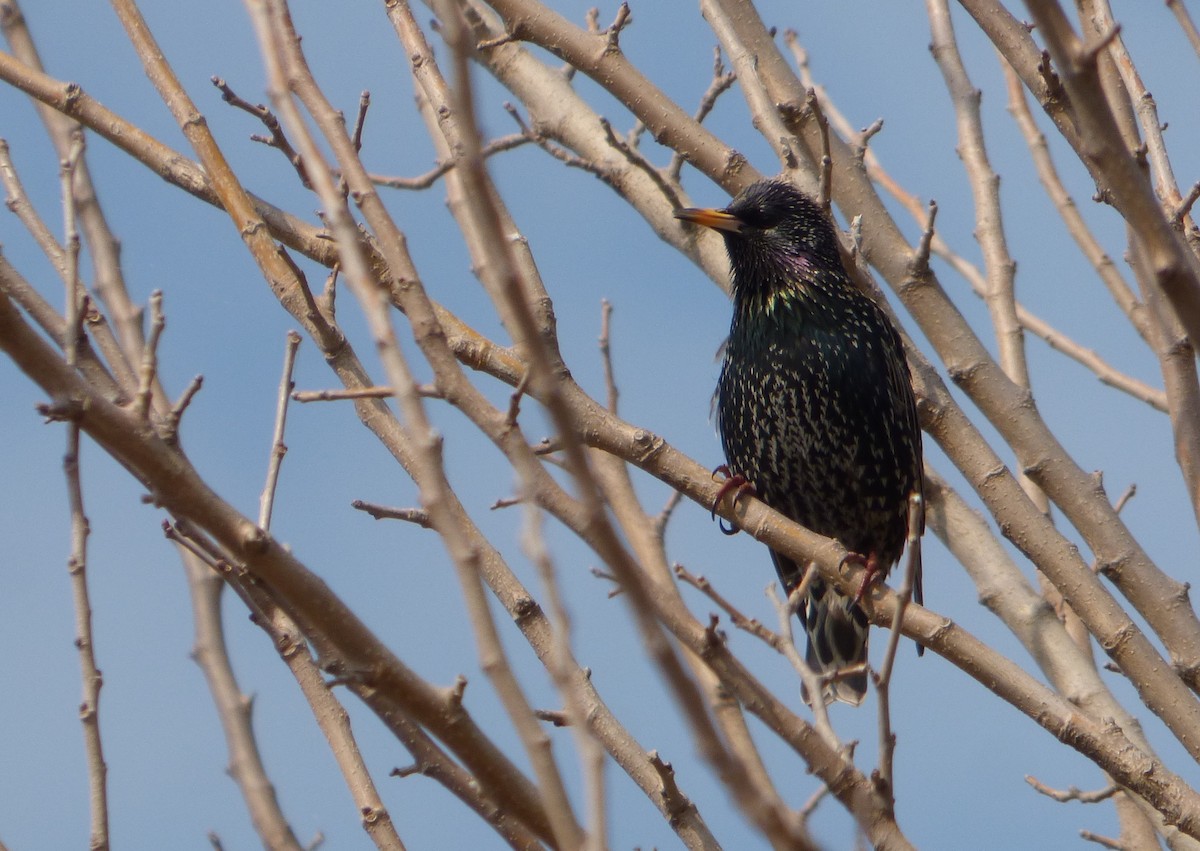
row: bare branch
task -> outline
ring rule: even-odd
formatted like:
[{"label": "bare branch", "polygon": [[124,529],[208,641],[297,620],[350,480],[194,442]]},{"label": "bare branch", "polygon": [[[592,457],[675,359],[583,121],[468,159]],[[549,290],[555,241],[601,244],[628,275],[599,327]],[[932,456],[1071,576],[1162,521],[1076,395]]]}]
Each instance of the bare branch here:
[{"label": "bare branch", "polygon": [[[736,81],[736,74],[726,71],[721,56],[721,50],[718,45],[714,50],[714,58],[712,78],[708,87],[701,97],[699,104],[693,117],[698,124],[703,122],[711,112],[720,96],[730,89]],[[681,152],[675,151],[672,155],[666,170],[667,179],[673,183],[678,183],[685,159]]]},{"label": "bare branch", "polygon": [[9,143],[4,139],[0,139],[0,177],[3,181],[6,191],[6,205],[17,217],[64,279],[69,279],[66,253],[32,205],[12,161]]},{"label": "bare branch", "polygon": [[[60,173],[64,219],[65,259],[65,270],[64,279],[66,286],[65,334],[61,344],[68,364],[72,366],[77,365],[79,340],[83,333],[83,323],[86,312],[86,293],[83,289],[79,274],[80,237],[76,225],[76,206],[73,188],[74,174],[84,150],[84,139],[81,130],[73,136],[72,145],[66,157],[60,162]],[[148,398],[149,391],[148,387],[145,392]]]},{"label": "bare branch", "polygon": [[829,124],[820,106],[820,102],[814,89],[809,89],[806,94],[806,106],[817,122],[822,138],[821,158],[819,164],[819,177],[817,198],[825,214],[832,217],[831,198],[832,166],[832,160],[829,153]]},{"label": "bare branch", "polygon": [[240,689],[228,654],[221,609],[223,582],[221,577],[232,572],[232,566],[221,557],[216,547],[189,524],[163,522],[163,532],[179,549],[190,589],[194,635],[191,657],[203,674],[224,733],[228,755],[229,774],[238,786],[257,834],[281,849],[299,851],[300,845],[283,813],[273,785],[266,771],[254,732],[252,720],[253,700]]},{"label": "bare branch", "polygon": [[432,528],[428,512],[423,509],[415,508],[397,508],[384,506],[362,500],[355,500],[351,503],[352,507],[368,514],[376,520],[385,519],[396,519],[414,523],[424,528]]},{"label": "bare branch", "polygon": [[356,152],[360,152],[362,145],[362,136],[365,124],[367,114],[371,101],[370,92],[364,90],[360,95],[358,110],[351,135],[351,142]]},{"label": "bare branch", "polygon": [[274,430],[265,486],[260,498],[259,528],[269,530],[276,488],[283,458],[287,451],[284,437],[289,396],[294,386],[292,378],[297,351],[301,341],[300,334],[291,330],[287,334],[283,372],[277,398]]},{"label": "bare branch", "polygon": [[171,408],[163,424],[164,435],[171,436],[177,435],[180,423],[183,415],[193,399],[203,386],[203,375],[196,375],[185,389],[178,400]]},{"label": "bare branch", "polygon": [[140,420],[147,421],[154,386],[157,381],[157,347],[165,326],[165,318],[162,307],[163,295],[161,290],[154,290],[150,296],[150,309],[151,315],[150,332],[146,340],[139,366],[138,389],[133,402],[133,412]]},{"label": "bare branch", "polygon": [[[891,718],[891,688],[893,667],[899,644],[900,628],[893,626],[878,673],[873,677],[878,695],[879,760],[878,779],[884,790],[894,800],[894,755],[896,740]],[[920,588],[922,563],[921,540],[925,524],[925,506],[922,493],[914,492],[909,496],[907,510],[908,524],[906,546],[906,560],[902,583],[896,594],[893,624],[898,625],[903,623],[905,612],[916,590]]]},{"label": "bare branch", "polygon": [[[992,320],[999,353],[999,362],[1005,373],[1014,383],[1023,388],[1029,388],[1029,374],[1022,335],[1016,312],[1015,289],[1016,264],[1009,252],[1000,208],[999,177],[992,168],[986,152],[980,109],[981,92],[972,86],[958,50],[947,0],[928,0],[926,5],[931,24],[933,42],[930,49],[941,70],[955,108],[958,130],[958,153],[964,164],[975,201],[975,234],[983,250],[988,284],[985,297]],[[1047,510],[1045,497],[1037,493],[1033,484],[1023,480],[1023,485],[1043,511]]]},{"label": "bare branch", "polygon": [[1080,836],[1085,840],[1090,841],[1114,851],[1132,851],[1129,846],[1119,840],[1115,840],[1087,830],[1080,830]]},{"label": "bare branch", "polygon": [[88,768],[89,797],[91,813],[91,830],[89,848],[105,851],[109,848],[109,806],[107,788],[107,770],[100,733],[99,716],[99,699],[103,678],[96,661],[92,620],[92,609],[87,579],[87,544],[90,528],[84,509],[80,472],[80,428],[78,422],[70,422],[67,428],[67,449],[63,463],[71,515],[71,552],[68,563],[75,614],[76,634],[75,642],[80,658],[83,697],[79,709]]},{"label": "bare branch", "polygon": [[1166,0],[1166,4],[1175,15],[1177,19],[1198,57],[1200,57],[1200,34],[1187,9],[1181,0]]},{"label": "bare branch", "polygon": [[1074,786],[1071,786],[1064,790],[1057,790],[1047,786],[1031,775],[1027,775],[1025,779],[1035,790],[1059,802],[1077,801],[1081,803],[1097,803],[1107,800],[1120,791],[1119,787],[1112,785],[1090,792],[1085,792]]},{"label": "bare branch", "polygon": [[[909,735],[894,671],[900,633],[911,637],[1030,720],[1100,768],[1117,793],[1048,790],[1063,800],[1112,799],[1122,830],[1109,846],[1152,847],[1156,831],[1174,851],[1200,848],[1200,797],[1174,757],[1160,758],[1142,733],[1139,716],[1158,716],[1193,758],[1200,752],[1200,626],[1175,560],[1160,571],[1145,546],[1167,503],[1157,495],[1139,512],[1122,511],[1134,489],[1111,501],[1095,468],[1126,471],[1088,443],[1086,465],[1061,408],[1032,395],[1022,339],[1032,333],[1112,386],[1170,415],[1175,445],[1146,446],[1164,461],[1173,448],[1200,523],[1200,388],[1190,336],[1200,234],[1191,219],[1200,184],[1178,191],[1167,146],[1172,140],[1145,85],[1163,66],[1129,55],[1140,18],[1116,26],[1108,0],[1079,0],[1069,24],[1061,2],[1039,0],[1037,32],[991,0],[960,0],[975,26],[982,28],[1007,66],[1010,106],[1058,214],[1139,338],[1067,336],[1015,299],[1014,259],[1028,246],[1028,224],[1005,235],[976,92],[958,55],[946,2],[928,0],[937,54],[955,105],[982,263],[938,214],[961,216],[962,193],[940,186],[941,211],[900,184],[916,157],[906,139],[894,176],[880,165],[879,120],[864,129],[843,117],[795,37],[764,26],[753,0],[703,0],[719,48],[691,69],[671,68],[671,91],[705,91],[694,115],[673,102],[633,49],[632,16],[626,4],[571,23],[542,0],[430,0],[436,21],[418,26],[406,0],[385,4],[417,94],[402,133],[365,149],[379,163],[432,142],[432,171],[394,185],[444,191],[451,222],[428,194],[387,209],[362,157],[368,94],[349,105],[364,83],[312,77],[284,0],[251,0],[271,105],[234,104],[275,128],[259,141],[290,150],[320,204],[313,225],[248,193],[231,166],[246,149],[222,151],[132,0],[113,0],[139,57],[191,148],[185,157],[98,104],[79,87],[44,75],[15,0],[0,0],[0,83],[35,100],[60,162],[65,231],[58,239],[40,219],[2,143],[0,172],[19,227],[11,258],[39,249],[66,284],[45,297],[0,255],[0,350],[41,389],[40,413],[88,435],[144,488],[143,504],[173,516],[200,629],[220,629],[220,587],[230,586],[291,668],[336,758],[364,828],[379,847],[402,848],[347,725],[336,688],[354,695],[413,756],[396,775],[433,778],[514,849],[611,845],[611,796],[631,779],[688,849],[720,848],[705,819],[734,807],[753,839],[779,849],[815,847],[806,819],[828,795],[874,847],[910,847],[893,813],[895,745]],[[893,629],[876,675],[879,699],[877,771],[859,771],[820,707],[799,711],[796,690],[755,676],[764,654],[716,619],[695,616],[708,606],[787,657],[809,696],[822,689],[791,640],[804,585],[772,603],[779,627],[685,571],[671,575],[668,542],[691,565],[696,541],[664,533],[683,502],[708,507],[720,491],[706,470],[651,429],[680,433],[672,420],[625,422],[617,410],[645,410],[646,379],[662,381],[662,360],[639,361],[627,384],[615,376],[611,304],[601,302],[599,370],[575,363],[579,331],[587,299],[543,261],[545,199],[526,231],[515,215],[527,189],[567,165],[598,177],[622,208],[726,291],[730,272],[720,234],[683,231],[671,212],[689,201],[680,180],[684,162],[731,194],[760,175],[737,149],[769,157],[758,132],[794,179],[849,224],[842,255],[857,285],[899,316],[924,429],[970,494],[926,471],[928,524],[969,574],[980,600],[1029,654],[1012,660],[975,638],[976,612],[953,607],[956,622],[911,600],[919,563],[914,545],[895,591],[880,583],[861,602],[872,623]],[[264,488],[256,522],[237,512],[182,452],[181,421],[202,382],[168,398],[161,295],[143,312],[125,293],[116,240],[101,217],[80,141],[85,127],[168,182],[223,210],[273,295],[331,368],[331,388],[293,392],[286,373],[277,401],[275,482],[288,401],[344,401],[413,483],[413,508],[354,501],[354,509],[432,529],[458,579],[478,657],[503,714],[471,715],[464,679],[447,688],[422,680],[398,657],[300,559],[309,529],[283,547],[268,532],[274,483]],[[697,757],[666,760],[630,733],[601,697],[612,670],[581,665],[585,593],[601,606],[610,589],[640,645],[638,674],[656,678],[667,701],[661,718],[684,727]],[[207,638],[205,672],[227,740],[230,768],[265,846],[299,849],[255,747],[249,700],[236,686],[223,642]],[[722,516],[833,589],[858,591],[863,575],[836,541],[811,534],[752,498],[718,506]],[[1064,174],[1080,159],[1105,206],[1081,213],[1061,184],[1023,90],[1030,92],[1070,148]],[[511,539],[512,516],[487,512],[522,505],[524,553],[543,579],[531,594],[496,542]],[[985,301],[999,346],[987,346],[949,283],[937,274],[947,265]],[[473,97],[488,98],[488,121],[506,96],[520,132],[483,143]],[[413,255],[397,222],[419,211],[421,239],[457,226],[456,246],[426,243]],[[466,262],[481,288],[452,295],[463,319],[429,297],[453,289]],[[1104,422],[1104,388],[1089,386],[1076,423]],[[549,154],[490,162],[505,181],[493,183],[487,157],[532,141]],[[595,582],[561,598],[581,545]],[[691,799],[684,791],[701,771],[723,783],[724,796]],[[734,83],[733,67],[746,100],[711,125],[714,104]],[[530,699],[531,662],[549,672],[555,697]],[[802,760],[811,788],[783,787],[780,764]],[[496,448],[480,475],[458,475],[483,439]],[[1140,379],[1145,360],[1129,341],[1158,357],[1162,389]],[[1112,262],[1122,226],[1137,291]],[[356,302],[340,328],[334,309],[341,283]],[[322,287],[309,288],[303,257],[330,271]],[[396,104],[392,78],[375,90],[377,109]],[[41,174],[27,183],[37,203],[54,183]],[[507,94],[477,85],[471,69],[488,71]],[[600,374],[598,394],[585,392],[573,375]],[[295,173],[268,191],[297,198]],[[557,565],[549,550],[565,537],[572,556]],[[12,155],[34,150],[15,124]],[[1170,4],[1189,38],[1196,30],[1180,4]],[[302,46],[326,48],[326,32],[314,28]],[[128,251],[142,251],[141,229],[125,233]],[[319,90],[336,84],[345,115]],[[451,49],[435,56],[429,33],[441,34]],[[1114,695],[1109,670],[1135,687]],[[350,410],[308,412],[346,423]],[[898,223],[888,193],[914,218]],[[534,653],[508,656],[517,635]],[[497,716],[518,736],[495,738]],[[639,26],[665,14],[648,5]]]},{"label": "bare branch", "polygon": [[1070,95],[1079,129],[1080,158],[1093,169],[1106,196],[1128,222],[1146,251],[1156,287],[1160,289],[1183,325],[1194,348],[1200,347],[1200,282],[1193,259],[1178,239],[1163,215],[1152,188],[1132,154],[1126,148],[1101,86],[1095,60],[1097,48],[1105,47],[1115,30],[1085,42],[1073,29],[1057,3],[1027,3],[1053,59],[1064,87]]},{"label": "bare branch", "polygon": [[[437,180],[454,168],[455,164],[454,160],[446,160],[439,163],[430,171],[420,176],[409,178],[370,174],[371,181],[380,186],[405,190],[422,190],[433,186]],[[501,137],[488,142],[483,148],[482,154],[485,158],[537,141],[532,135],[523,132]]]},{"label": "bare branch", "polygon": [[246,112],[261,121],[271,136],[251,135],[252,140],[277,149],[283,154],[296,172],[303,186],[312,189],[304,163],[300,155],[289,142],[274,113],[264,105],[251,103],[238,96],[222,78],[213,75],[211,82],[220,92],[224,101],[234,107]]},{"label": "bare branch", "polygon": [[601,300],[601,329],[598,341],[605,378],[605,383],[607,390],[607,406],[610,413],[617,414],[619,393],[616,383],[611,356],[610,337],[610,326],[612,311],[612,304],[606,299]]}]

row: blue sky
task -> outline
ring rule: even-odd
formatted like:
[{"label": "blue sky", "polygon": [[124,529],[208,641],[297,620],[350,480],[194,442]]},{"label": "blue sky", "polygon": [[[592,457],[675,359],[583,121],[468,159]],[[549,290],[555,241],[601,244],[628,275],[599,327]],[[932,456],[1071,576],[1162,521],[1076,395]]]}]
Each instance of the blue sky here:
[{"label": "blue sky", "polygon": [[[178,559],[159,531],[160,512],[140,503],[140,489],[93,444],[84,443],[83,476],[91,526],[90,565],[114,843],[125,848],[205,847],[210,829],[232,850],[257,844],[226,765],[225,743],[191,650],[190,611]],[[528,147],[494,158],[489,166],[535,255],[555,305],[565,358],[585,390],[604,393],[597,346],[602,297],[614,304],[612,344],[624,418],[655,431],[706,466],[721,460],[708,408],[729,313],[726,297],[696,268],[655,237],[603,184]],[[87,153],[102,203],[122,243],[125,274],[137,301],[162,288],[168,323],[160,351],[160,373],[173,396],[200,372],[206,383],[184,419],[183,441],[190,458],[223,497],[253,517],[262,487],[288,317],[270,294],[225,215],[190,198],[94,137]],[[0,471],[0,638],[9,682],[0,697],[0,836],[12,849],[78,847],[87,837],[87,792],[77,710],[80,689],[66,562],[68,518],[60,466],[66,436],[33,412],[42,394],[8,362],[0,362]],[[272,530],[329,583],[407,663],[436,684],[468,676],[467,707],[521,764],[520,748],[479,668],[454,574],[433,533],[403,524],[378,523],[348,507],[353,499],[414,506],[415,488],[344,403],[294,406]],[[1112,807],[1054,804],[1025,785],[1026,773],[1056,787],[1104,785],[1098,770],[932,653],[920,660],[905,646],[894,690],[899,824],[920,847],[1071,847],[1081,828],[1115,835]],[[978,262],[970,194],[955,150],[954,119],[940,74],[928,52],[928,21],[916,3],[761,2],[766,22],[798,30],[816,77],[857,127],[885,120],[871,147],[905,188],[939,202],[938,230],[959,252]],[[990,157],[999,174],[1019,297],[1032,310],[1131,374],[1158,385],[1158,367],[1075,251],[1031,173],[1025,146],[1009,118],[994,51],[965,15],[956,14],[960,45],[983,102]],[[1084,470],[1103,470],[1110,496],[1139,485],[1124,517],[1158,565],[1185,581],[1196,569],[1196,528],[1173,457],[1167,417],[1105,388],[1083,369],[1030,338],[1028,347],[1038,408]],[[623,603],[589,573],[593,555],[550,524],[549,541],[575,621],[577,653],[611,707],[646,747],[659,749],[728,849],[759,846],[702,766],[669,697],[651,676]],[[264,74],[245,9],[228,0],[184,7],[159,1],[143,4],[156,37],[249,189],[314,222],[316,205],[278,153],[246,140],[259,126],[222,103],[207,79],[219,74],[248,100],[264,99]],[[432,166],[433,150],[414,110],[406,60],[378,4],[294,4],[311,64],[329,97],[351,115],[363,88],[373,93],[363,158],[374,172],[415,175]],[[234,664],[254,702],[260,745],[284,808],[303,842],[320,832],[334,850],[368,845],[329,752],[293,682],[266,639],[232,597],[226,607]],[[145,77],[112,12],[101,3],[25,4],[46,68],[182,152],[187,146]],[[1131,50],[1157,101],[1181,185],[1200,177],[1194,78],[1196,60],[1166,6],[1114,3]],[[499,847],[494,835],[430,780],[386,776],[409,758],[370,714],[350,701],[356,732],[399,831],[411,849]],[[502,334],[455,230],[440,185],[428,192],[386,195],[432,296],[487,335]],[[708,84],[714,40],[695,7],[642,1],[620,44],[655,83],[690,109]],[[446,436],[448,472],[468,510],[532,588],[539,585],[519,546],[521,512],[488,509],[514,490],[513,476],[491,444],[435,402],[429,412]],[[668,528],[669,555],[765,621],[774,616],[763,590],[774,577],[766,551],[747,536],[723,537],[699,505],[684,504]],[[30,106],[10,89],[0,89],[0,132],[41,215],[59,228],[57,165]],[[977,602],[974,586],[932,537],[926,553],[926,603],[1031,668],[1015,638]],[[674,835],[623,774],[609,767],[612,847],[676,847]],[[776,169],[735,88],[721,100],[709,123],[766,174]],[[12,216],[4,213],[0,225],[4,255],[58,305],[62,287]],[[1123,227],[1114,213],[1090,203],[1091,180],[1055,146],[1069,188],[1119,263]],[[799,807],[816,787],[795,756],[762,734],[763,752],[788,803]],[[736,633],[732,645],[777,692],[799,706],[799,687],[784,661]],[[556,708],[559,699],[520,636],[510,629],[504,639],[535,705]],[[833,711],[842,738],[860,740],[858,765],[873,766],[875,713],[873,699],[864,708]],[[987,312],[963,282],[938,265],[943,284],[991,348]],[[813,819],[813,831],[832,849],[851,845],[851,821],[828,801]],[[334,385],[314,345],[303,343],[295,375],[302,390]],[[511,133],[502,90],[488,82],[479,94],[488,134]],[[1141,718],[1161,756],[1195,784],[1200,774],[1150,717]],[[632,123],[626,111],[581,75],[576,84],[621,131]],[[684,175],[696,204],[723,206],[724,194],[699,174]],[[556,750],[573,792],[581,791],[570,736],[560,732]],[[638,489],[650,508],[666,502],[667,488],[640,475]],[[339,315],[350,335],[364,340],[358,311],[346,294]],[[554,6],[578,22],[590,4],[561,2]],[[476,382],[499,401],[509,389],[481,376]],[[936,468],[962,485],[938,452],[929,451]],[[527,405],[530,436],[547,432]],[[685,590],[699,614],[710,604]],[[914,240],[920,227],[896,213]],[[1109,673],[1119,698],[1132,691]]]}]

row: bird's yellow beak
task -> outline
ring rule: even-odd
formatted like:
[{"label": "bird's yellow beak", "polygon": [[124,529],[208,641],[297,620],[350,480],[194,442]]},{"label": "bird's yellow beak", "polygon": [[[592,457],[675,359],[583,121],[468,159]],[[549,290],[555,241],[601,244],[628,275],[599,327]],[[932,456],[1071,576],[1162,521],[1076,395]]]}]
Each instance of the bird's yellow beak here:
[{"label": "bird's yellow beak", "polygon": [[744,222],[736,216],[723,210],[712,208],[683,208],[675,211],[674,216],[678,219],[718,230],[736,233],[741,232],[745,226]]}]

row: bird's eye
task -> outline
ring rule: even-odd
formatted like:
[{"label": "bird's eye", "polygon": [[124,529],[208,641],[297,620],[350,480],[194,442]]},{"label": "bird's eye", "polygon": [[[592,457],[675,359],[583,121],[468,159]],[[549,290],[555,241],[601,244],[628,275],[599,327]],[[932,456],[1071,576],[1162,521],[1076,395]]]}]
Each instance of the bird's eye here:
[{"label": "bird's eye", "polygon": [[779,220],[777,216],[771,215],[770,211],[757,207],[752,207],[733,211],[738,218],[747,225],[754,228],[764,230],[769,229],[779,224]]}]

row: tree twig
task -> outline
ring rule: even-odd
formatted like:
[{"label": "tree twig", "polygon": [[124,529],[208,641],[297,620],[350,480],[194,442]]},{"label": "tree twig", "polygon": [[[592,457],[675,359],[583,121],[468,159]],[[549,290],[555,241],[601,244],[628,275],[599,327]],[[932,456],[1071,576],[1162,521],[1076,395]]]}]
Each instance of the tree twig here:
[{"label": "tree twig", "polygon": [[396,519],[414,523],[424,528],[432,528],[428,512],[419,508],[400,508],[384,506],[362,500],[355,500],[351,502],[352,507],[368,514],[376,520],[385,519]]},{"label": "tree twig", "polygon": [[265,485],[260,497],[259,527],[264,530],[269,529],[277,484],[282,462],[287,450],[284,438],[286,424],[288,401],[294,385],[292,378],[297,351],[301,341],[300,335],[294,331],[288,331],[286,339],[283,373],[278,391],[271,452],[270,453]]},{"label": "tree twig", "polygon": [[1027,783],[1040,793],[1059,802],[1077,801],[1081,803],[1098,803],[1107,800],[1120,791],[1120,787],[1111,784],[1101,789],[1089,792],[1085,792],[1074,786],[1070,786],[1064,790],[1054,789],[1042,783],[1031,775],[1026,775],[1025,779]]},{"label": "tree twig", "polygon": [[75,644],[79,652],[83,697],[79,709],[87,763],[91,820],[90,849],[105,851],[109,848],[109,809],[107,785],[107,765],[105,761],[99,721],[99,701],[103,678],[96,661],[91,603],[87,579],[87,544],[90,528],[84,509],[80,470],[80,428],[78,422],[68,422],[67,427],[67,448],[63,462],[71,519],[71,552],[68,560],[75,614],[76,636]]},{"label": "tree twig", "polygon": [[894,757],[896,738],[891,719],[891,690],[893,670],[905,612],[920,582],[922,564],[921,539],[925,524],[925,504],[921,491],[909,495],[907,514],[908,522],[906,546],[907,554],[902,582],[896,593],[893,627],[889,633],[883,660],[874,678],[878,701],[879,760],[878,776],[880,784],[893,803],[895,799],[894,778]]},{"label": "tree twig", "polygon": [[146,339],[139,366],[138,387],[133,404],[133,411],[139,419],[146,420],[149,415],[153,389],[157,381],[157,347],[165,326],[165,318],[162,307],[163,295],[161,290],[154,290],[150,295],[150,332]]}]

